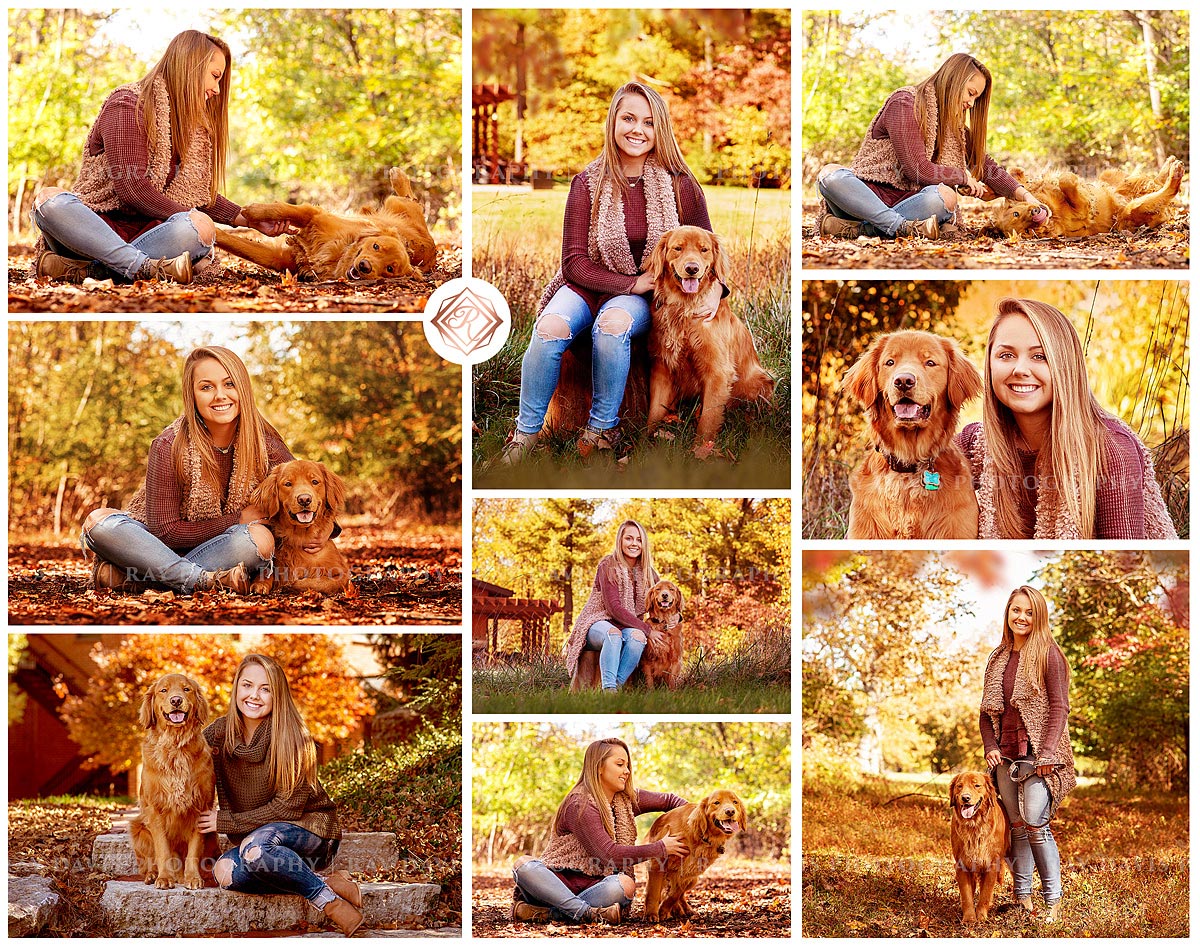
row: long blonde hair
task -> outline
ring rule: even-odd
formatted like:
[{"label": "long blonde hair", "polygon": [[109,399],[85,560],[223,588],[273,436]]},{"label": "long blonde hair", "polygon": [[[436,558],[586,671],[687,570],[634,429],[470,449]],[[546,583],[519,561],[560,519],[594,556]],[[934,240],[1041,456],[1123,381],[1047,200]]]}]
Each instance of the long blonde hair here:
[{"label": "long blonde hair", "polygon": [[580,777],[559,807],[555,818],[554,833],[558,834],[563,827],[561,823],[568,809],[569,803],[573,805],[572,796],[579,794],[581,790],[595,801],[608,835],[615,839],[615,826],[610,802],[600,782],[600,769],[605,760],[616,751],[623,751],[629,764],[628,777],[623,792],[632,802],[637,799],[633,783],[632,761],[628,746],[619,738],[611,737],[592,742],[586,749]]},{"label": "long blonde hair", "polygon": [[[164,80],[170,105],[170,127],[173,148],[181,158],[187,156],[189,143],[200,128],[207,131],[213,143],[210,190],[210,203],[224,186],[228,132],[228,108],[231,77],[231,53],[227,44],[218,38],[195,30],[187,30],[174,36],[160,60],[139,83],[139,109],[151,153],[153,153],[157,137],[153,91],[153,83],[160,78]],[[204,77],[208,61],[216,50],[224,54],[225,64],[217,95],[206,101],[204,94]]]},{"label": "long blonde hair", "polygon": [[[252,384],[246,366],[232,350],[219,346],[206,346],[192,350],[185,359],[182,381],[183,404],[182,427],[174,442],[172,456],[178,482],[186,487],[189,482],[188,447],[192,445],[201,457],[203,478],[217,493],[221,492],[215,448],[211,436],[196,406],[194,384],[197,364],[206,359],[215,359],[233,380],[238,393],[238,428],[235,436],[234,449],[239,461],[234,472],[249,485],[262,479],[268,471],[269,461],[266,439],[268,432],[278,437],[274,427],[263,418],[255,403]],[[230,494],[234,492],[235,483],[230,482]]]},{"label": "long blonde hair", "polygon": [[628,198],[630,186],[621,168],[620,151],[616,142],[617,118],[622,100],[628,95],[640,95],[648,104],[654,126],[655,141],[653,154],[657,161],[671,176],[676,189],[676,202],[678,206],[678,181],[681,176],[695,178],[685,161],[675,136],[667,103],[656,91],[640,83],[631,81],[620,87],[613,95],[605,121],[601,173],[601,179],[592,192],[591,218],[594,224],[598,214],[599,197],[606,183],[613,187],[613,193],[621,193],[623,201]]},{"label": "long blonde hair", "polygon": [[[969,167],[974,177],[982,179],[985,165],[988,115],[992,86],[991,72],[974,57],[965,53],[954,53],[936,71],[915,87],[915,114],[924,139],[928,129],[928,120],[925,99],[926,89],[932,85],[936,98],[938,111],[935,149],[932,159],[936,164],[942,144],[948,137],[960,135],[966,126],[967,131]],[[963,116],[961,102],[966,85],[975,71],[983,75],[985,86],[969,110],[969,123]]]},{"label": "long blonde hair", "polygon": [[1009,610],[1017,595],[1025,595],[1030,602],[1033,613],[1032,627],[1028,639],[1022,648],[1024,676],[1032,688],[1039,692],[1045,691],[1045,676],[1049,653],[1053,649],[1065,658],[1061,649],[1054,639],[1049,625],[1048,608],[1045,598],[1037,589],[1024,584],[1011,592],[1004,609],[1002,643],[1010,649],[1014,643],[1014,636],[1009,623]]},{"label": "long blonde hair", "polygon": [[231,757],[239,745],[248,744],[245,719],[237,703],[238,684],[245,668],[253,663],[265,671],[271,691],[272,709],[269,720],[271,743],[267,759],[272,789],[279,797],[288,797],[301,785],[314,786],[316,781],[316,750],[314,742],[294,702],[286,676],[278,663],[268,656],[251,652],[242,659],[235,674],[227,720],[224,750]]},{"label": "long blonde hair", "polygon": [[[991,354],[998,327],[1005,317],[1022,315],[1031,323],[1040,341],[1052,382],[1051,424],[1039,452],[1038,470],[1049,468],[1050,482],[1042,474],[1041,489],[1054,489],[1084,538],[1094,538],[1096,493],[1105,457],[1106,415],[1088,386],[1084,356],[1078,334],[1064,314],[1051,305],[1033,300],[1006,298],[999,301],[989,335],[985,357],[985,397],[983,423],[986,442],[996,466],[996,518],[1001,538],[1024,538],[1019,506],[1023,476],[1017,445],[1020,435],[1013,412],[996,398],[992,384]],[[1040,458],[1049,455],[1048,465]]]},{"label": "long blonde hair", "polygon": [[640,557],[640,566],[635,566],[642,574],[644,586],[647,590],[654,584],[654,570],[650,542],[648,534],[644,527],[635,520],[628,519],[621,523],[616,533],[614,552],[614,557],[617,564],[624,564],[626,560],[621,545],[621,536],[627,526],[632,526],[638,530],[640,537],[642,549]]}]

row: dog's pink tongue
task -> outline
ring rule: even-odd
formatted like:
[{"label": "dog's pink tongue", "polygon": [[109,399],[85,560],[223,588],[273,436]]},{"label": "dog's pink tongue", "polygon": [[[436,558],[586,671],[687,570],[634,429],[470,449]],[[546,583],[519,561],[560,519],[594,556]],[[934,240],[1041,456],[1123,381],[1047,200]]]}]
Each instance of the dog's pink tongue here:
[{"label": "dog's pink tongue", "polygon": [[909,419],[916,419],[919,415],[921,410],[921,406],[912,401],[901,401],[894,405],[894,413],[896,417],[902,420]]},{"label": "dog's pink tongue", "polygon": [[168,714],[168,718],[174,723],[180,723],[184,721],[186,717],[185,713],[176,711]]},{"label": "dog's pink tongue", "polygon": [[307,524],[312,522],[315,517],[315,512],[311,510],[302,510],[297,513],[296,517],[299,522]]},{"label": "dog's pink tongue", "polygon": [[685,278],[681,280],[681,287],[684,292],[689,294],[696,293],[699,289],[700,280],[696,278]]},{"label": "dog's pink tongue", "polygon": [[967,820],[971,819],[978,809],[978,804],[965,807],[961,810],[961,816]]}]

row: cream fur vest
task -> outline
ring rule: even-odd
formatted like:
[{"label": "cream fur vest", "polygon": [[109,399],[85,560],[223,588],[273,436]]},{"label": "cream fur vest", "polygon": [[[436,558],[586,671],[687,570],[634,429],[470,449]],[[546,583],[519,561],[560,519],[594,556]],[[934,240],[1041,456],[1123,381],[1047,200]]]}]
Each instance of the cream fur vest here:
[{"label": "cream fur vest", "polygon": [[[180,512],[182,519],[189,522],[208,521],[241,510],[250,503],[250,498],[261,480],[250,471],[244,471],[235,446],[227,496],[222,503],[221,490],[214,490],[202,475],[202,459],[199,452],[189,443],[186,455],[186,466],[189,472],[188,482],[183,484],[184,496]],[[132,518],[144,523],[146,519],[146,484],[144,479],[125,510]],[[182,418],[177,418],[164,432],[174,431],[176,439],[182,435]],[[266,446],[264,442],[261,453],[266,456]]]},{"label": "cream fur vest", "polygon": [[[862,179],[891,185],[906,191],[920,190],[920,182],[906,178],[895,150],[889,138],[873,139],[870,130],[887,106],[887,102],[877,113],[855,158],[852,168],[855,175]],[[966,142],[965,127],[958,136],[940,142],[940,150],[937,146],[938,112],[935,90],[931,84],[924,92],[927,122],[923,141],[926,157],[932,162],[936,148],[938,152],[937,164],[962,170],[966,170]],[[893,96],[908,93],[915,98],[915,87],[906,87],[897,91]]]},{"label": "cream fur vest", "polygon": [[[966,450],[971,463],[973,478],[977,485],[977,499],[980,511],[979,537],[983,539],[1000,538],[996,517],[996,483],[999,475],[988,448],[981,423],[968,426],[969,436],[966,442]],[[1108,417],[1107,421],[1127,433],[1136,444],[1142,460],[1142,490],[1146,539],[1174,539],[1178,537],[1155,476],[1153,462],[1148,450],[1131,429],[1117,418]],[[1081,539],[1078,527],[1070,516],[1066,504],[1059,502],[1057,490],[1038,490],[1035,512],[1034,539]],[[1038,475],[1043,475],[1039,456]]]},{"label": "cream fur vest", "polygon": [[[645,612],[646,596],[649,590],[646,586],[640,569],[631,569],[622,562],[618,562],[614,554],[609,554],[600,561],[589,597],[574,624],[570,635],[564,646],[565,664],[569,674],[574,675],[580,655],[586,644],[587,633],[591,626],[598,621],[612,617],[605,605],[600,580],[602,572],[616,576],[621,602],[631,613],[640,616]],[[657,577],[652,575],[653,580],[657,582]]]},{"label": "cream fur vest", "polygon": [[[1076,785],[1073,753],[1065,726],[1056,743],[1051,746],[1044,745],[1045,729],[1049,716],[1049,703],[1045,689],[1039,690],[1032,688],[1025,676],[1023,665],[1028,650],[1024,647],[1019,653],[1019,661],[1010,704],[1018,710],[1031,742],[1033,751],[1040,763],[1053,765],[1054,769],[1045,779],[1052,796],[1051,817],[1062,800]],[[1002,645],[989,656],[984,675],[984,687],[981,711],[988,714],[997,743],[1000,741],[1000,722],[1004,707],[1003,690],[1003,676],[1011,650],[1010,646]]]},{"label": "cream fur vest", "polygon": [[[641,262],[633,259],[626,230],[623,200],[619,191],[610,184],[604,187],[600,193],[596,224],[588,229],[588,256],[612,272],[635,276],[646,266],[662,235],[680,225],[674,180],[652,155],[645,160],[642,181],[645,196],[647,233],[644,253]],[[561,266],[543,292],[537,309],[539,316],[554,295],[566,282]],[[597,158],[586,167],[584,173],[590,197],[594,200],[602,169],[602,158]]]},{"label": "cream fur vest", "polygon": [[[540,859],[553,870],[571,870],[598,877],[606,875],[610,872],[608,866],[602,864],[588,853],[579,838],[572,832],[555,837]],[[634,845],[638,839],[631,798],[624,792],[614,794],[612,809],[616,843],[622,845]],[[596,804],[595,800],[582,788],[575,788],[568,796],[568,803],[575,805],[578,813],[583,806]]]},{"label": "cream fur vest", "polygon": [[[205,207],[212,203],[212,168],[213,144],[207,131],[199,128],[187,146],[174,179],[167,183],[172,164],[170,104],[165,81],[160,78],[152,86],[156,140],[146,173],[153,186],[168,197],[187,208]],[[80,175],[72,189],[89,208],[100,213],[117,210],[121,205],[113,184],[113,177],[104,152],[89,156],[86,143]],[[139,87],[135,82],[115,90],[105,101],[105,107],[116,95],[138,95]]]}]

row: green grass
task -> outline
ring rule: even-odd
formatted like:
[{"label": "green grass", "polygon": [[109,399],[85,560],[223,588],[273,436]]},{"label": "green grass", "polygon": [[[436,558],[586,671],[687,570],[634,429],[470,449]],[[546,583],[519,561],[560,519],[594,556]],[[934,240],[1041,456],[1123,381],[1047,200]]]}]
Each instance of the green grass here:
[{"label": "green grass", "polygon": [[996,891],[997,910],[987,922],[968,929],[963,926],[949,845],[948,774],[939,776],[847,777],[845,772],[815,777],[806,757],[803,797],[804,852],[803,935],[816,937],[945,936],[1187,937],[1188,933],[1189,879],[1188,798],[1084,783],[1063,803],[1052,825],[1062,858],[1064,894],[1061,922],[1054,927],[1037,926],[1012,902],[1010,873]]},{"label": "green grass", "polygon": [[[672,429],[675,440],[641,438],[642,417],[631,419],[625,424],[635,438],[633,458],[619,469],[618,485],[625,489],[670,484],[675,488],[737,488],[782,489],[791,486],[791,373],[790,192],[733,188],[704,188],[714,229],[725,238],[732,264],[730,305],[751,329],[762,364],[778,379],[770,405],[732,404],[718,442],[719,458],[701,465],[690,453],[698,402],[680,404],[680,423]],[[512,330],[501,352],[474,370],[473,418],[476,431],[472,447],[477,486],[488,488],[554,487],[580,489],[614,486],[612,463],[584,467],[575,450],[578,431],[567,430],[544,433],[538,452],[515,470],[500,467],[495,463],[516,415],[520,386],[520,368],[540,294],[558,267],[566,188],[513,194],[476,191],[473,213],[473,274],[498,287],[512,308]]]},{"label": "green grass", "polygon": [[23,808],[36,808],[58,806],[75,806],[103,810],[120,810],[136,804],[135,800],[127,796],[99,796],[83,794],[85,795],[58,795],[32,799],[17,799],[11,802],[12,805]]},{"label": "green grass", "polygon": [[674,691],[661,687],[651,690],[631,682],[614,695],[595,690],[570,693],[570,678],[561,659],[548,656],[531,658],[513,666],[477,667],[473,673],[472,690],[473,712],[486,714],[539,713],[641,713],[645,714],[788,713],[791,709],[790,635],[773,638],[761,638],[726,657],[701,648],[687,657],[679,687]]}]

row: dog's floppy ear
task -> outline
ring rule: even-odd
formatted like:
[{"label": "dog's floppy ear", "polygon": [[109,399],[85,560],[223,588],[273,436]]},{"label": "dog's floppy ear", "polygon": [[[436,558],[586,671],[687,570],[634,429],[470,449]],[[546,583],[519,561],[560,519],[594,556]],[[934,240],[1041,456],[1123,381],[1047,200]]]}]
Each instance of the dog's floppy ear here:
[{"label": "dog's floppy ear", "polygon": [[864,407],[872,407],[881,393],[877,379],[879,354],[889,335],[884,335],[877,338],[859,358],[843,377],[841,387]]},{"label": "dog's floppy ear", "polygon": [[747,827],[747,816],[744,802],[741,799],[739,795],[737,798],[738,823],[743,831],[745,831]]},{"label": "dog's floppy ear", "polygon": [[978,369],[962,352],[957,342],[943,337],[942,344],[948,358],[948,371],[947,398],[951,409],[956,410],[965,403],[981,395],[983,391],[983,379]]},{"label": "dog's floppy ear", "polygon": [[138,717],[140,725],[145,729],[153,729],[157,722],[157,715],[154,709],[154,702],[157,685],[157,679],[150,683],[143,696]]},{"label": "dog's floppy ear", "polygon": [[657,281],[662,275],[667,265],[667,257],[670,241],[674,230],[663,234],[653,251],[646,271]]},{"label": "dog's floppy ear", "polygon": [[194,701],[196,708],[196,717],[201,725],[206,724],[209,718],[210,712],[207,700],[201,687],[195,680],[188,678],[188,682],[194,694]]},{"label": "dog's floppy ear", "polygon": [[336,513],[343,508],[345,501],[345,488],[343,480],[335,473],[329,470],[321,463],[321,468],[325,483],[325,502],[327,510],[332,513]]},{"label": "dog's floppy ear", "polygon": [[272,519],[280,512],[280,503],[278,495],[279,475],[280,465],[269,471],[256,489],[251,498],[251,503],[262,509],[266,518]]},{"label": "dog's floppy ear", "polygon": [[730,264],[728,254],[721,239],[714,233],[708,233],[714,258],[714,275],[721,284],[728,287],[729,283],[728,275]]}]

